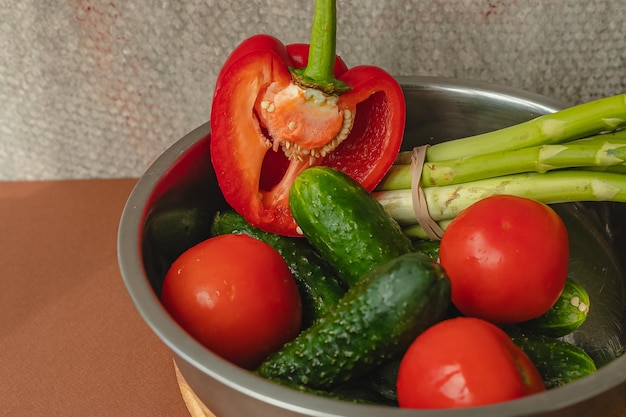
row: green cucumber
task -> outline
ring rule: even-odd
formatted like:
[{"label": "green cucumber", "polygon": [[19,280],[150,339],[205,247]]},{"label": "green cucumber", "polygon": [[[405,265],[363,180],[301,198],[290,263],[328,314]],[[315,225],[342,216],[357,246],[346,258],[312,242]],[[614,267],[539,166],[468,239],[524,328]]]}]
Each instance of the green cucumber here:
[{"label": "green cucumber", "polygon": [[411,342],[424,330],[445,317],[450,303],[450,283],[442,268],[425,255],[418,253],[409,253],[393,259],[366,273],[346,294],[333,309],[264,361],[256,371],[258,375],[274,380],[281,380],[289,384],[304,385],[314,389],[329,389],[339,384],[365,374],[384,362],[404,352]]},{"label": "green cucumber", "polygon": [[423,253],[435,260],[439,260],[439,255],[440,241],[434,240],[413,240],[413,249],[414,251]]},{"label": "green cucumber", "polygon": [[589,310],[590,300],[588,292],[582,285],[571,279],[567,279],[565,286],[559,298],[551,309],[538,318],[530,320],[519,325],[524,329],[554,337],[561,337],[573,332],[581,326],[586,320]]},{"label": "green cucumber", "polygon": [[384,363],[364,377],[369,387],[380,399],[379,402],[394,406],[398,406],[397,391],[397,380],[399,368],[403,355],[400,355]]},{"label": "green cucumber", "polygon": [[142,239],[144,256],[151,261],[145,263],[151,283],[157,294],[160,294],[163,280],[172,263],[184,252],[191,247],[208,238],[212,216],[207,213],[206,207],[199,202],[193,201],[193,205],[186,205],[181,207],[169,204],[159,204],[148,214],[144,228],[144,235]]},{"label": "green cucumber", "polygon": [[357,182],[340,170],[321,166],[306,169],[295,179],[290,191],[289,198],[290,210],[300,229],[304,235],[324,258],[334,267],[347,287],[353,286],[359,278],[376,266],[384,263],[396,257],[413,251],[411,240],[403,233],[397,222],[388,214],[380,203]]},{"label": "green cucumber", "polygon": [[513,342],[523,350],[537,368],[543,379],[547,389],[551,389],[571,382],[596,372],[597,368],[592,358],[581,348],[566,341],[541,334],[525,333],[518,331],[507,331]]},{"label": "green cucumber", "polygon": [[292,384],[282,380],[273,379],[273,382],[300,392],[336,400],[362,404],[367,404],[372,405],[381,404],[377,396],[366,389],[359,387],[341,387],[335,390],[329,390],[313,389],[301,384]]},{"label": "green cucumber", "polygon": [[252,226],[240,215],[233,211],[216,212],[210,231],[213,236],[225,234],[245,234],[269,244],[284,258],[290,269],[298,286],[303,305],[303,328],[310,326],[315,320],[328,311],[343,297],[345,290],[340,283],[333,268],[329,266],[305,239],[282,236],[266,232]]}]

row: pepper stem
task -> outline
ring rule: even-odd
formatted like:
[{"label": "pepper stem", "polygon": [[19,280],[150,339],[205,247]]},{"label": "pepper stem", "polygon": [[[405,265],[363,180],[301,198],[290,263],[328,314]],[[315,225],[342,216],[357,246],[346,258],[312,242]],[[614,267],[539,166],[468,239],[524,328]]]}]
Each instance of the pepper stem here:
[{"label": "pepper stem", "polygon": [[334,77],[334,66],[336,54],[336,0],[315,0],[314,14],[311,32],[310,46],[307,66],[303,69],[291,69],[292,74],[298,83],[304,86],[318,89],[326,93],[333,94],[340,94],[350,89],[346,84]]}]

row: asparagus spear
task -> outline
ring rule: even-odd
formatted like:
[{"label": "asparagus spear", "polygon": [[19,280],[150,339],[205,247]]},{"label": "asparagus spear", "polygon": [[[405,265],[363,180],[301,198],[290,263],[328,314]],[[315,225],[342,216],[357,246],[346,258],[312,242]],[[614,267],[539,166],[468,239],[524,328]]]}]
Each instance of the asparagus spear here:
[{"label": "asparagus spear", "polygon": [[[436,162],[426,162],[423,167],[421,177],[421,187],[429,187],[460,183],[494,177],[526,172],[536,172],[543,173],[551,170],[576,167],[607,167],[617,165],[624,165],[626,158],[626,131],[622,130],[614,133],[597,135],[560,144],[551,144],[506,151],[496,152]],[[393,165],[385,177],[378,186],[378,190],[390,190],[411,188],[410,162]],[[404,155],[399,161],[408,161]]]},{"label": "asparagus spear", "polygon": [[553,113],[544,115],[528,121],[505,128],[483,134],[432,145],[427,151],[426,160],[430,162],[453,159],[474,155],[523,148],[545,144],[552,144],[561,143],[605,132],[611,132],[626,124],[626,94],[615,95],[575,106]]},{"label": "asparagus spear", "polygon": [[[626,202],[626,175],[618,173],[583,170],[568,170],[552,171],[545,173],[527,173],[510,175],[458,184],[436,187],[423,188],[430,216],[436,221],[453,219],[461,211],[480,199],[496,194],[508,194],[531,198],[548,204],[552,203],[578,201],[603,201]],[[402,225],[412,224],[416,223],[413,207],[411,189],[380,191],[372,193],[388,212]]]},{"label": "asparagus spear", "polygon": [[[443,228],[462,210],[477,201],[492,194],[510,194],[531,198],[547,203],[574,201],[605,201],[626,202],[626,163],[626,133],[618,129],[626,125],[626,93],[586,103],[513,126],[483,134],[433,145],[428,148],[420,182],[430,217]],[[398,156],[397,163],[373,194],[411,237],[424,237],[424,233],[417,221],[413,207],[412,175],[405,153]]]}]

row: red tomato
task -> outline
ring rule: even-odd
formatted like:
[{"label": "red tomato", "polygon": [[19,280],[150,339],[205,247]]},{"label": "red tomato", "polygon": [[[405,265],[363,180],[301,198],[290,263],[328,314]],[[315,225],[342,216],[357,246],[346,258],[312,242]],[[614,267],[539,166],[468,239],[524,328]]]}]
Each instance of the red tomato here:
[{"label": "red tomato", "polygon": [[443,408],[464,407],[492,404],[518,398],[546,390],[541,375],[526,354],[497,326],[482,319],[462,317],[445,320],[436,324],[417,337],[405,354],[400,364],[397,382],[398,405],[403,408]]},{"label": "red tomato", "polygon": [[164,280],[161,297],[164,306],[176,321],[196,339],[214,352],[240,366],[250,369],[254,368],[264,359],[298,334],[301,323],[301,301],[295,281],[286,263],[279,253],[268,244],[248,236],[232,234],[210,238],[184,252],[171,266]]},{"label": "red tomato", "polygon": [[463,314],[481,318],[500,324],[522,322],[542,315],[556,302],[565,284],[568,272],[569,250],[567,231],[562,220],[552,208],[534,200],[510,195],[496,195],[476,202],[458,215],[445,230],[440,243],[440,262],[450,279],[452,300],[455,305]]}]

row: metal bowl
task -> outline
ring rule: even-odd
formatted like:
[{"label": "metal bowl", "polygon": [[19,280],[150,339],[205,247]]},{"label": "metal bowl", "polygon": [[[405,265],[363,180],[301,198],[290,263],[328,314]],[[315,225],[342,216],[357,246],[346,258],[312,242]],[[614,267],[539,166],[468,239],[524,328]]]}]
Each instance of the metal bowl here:
[{"label": "metal bowl", "polygon": [[[161,155],[140,179],[129,197],[120,222],[118,241],[119,266],[128,291],[143,319],[171,350],[182,374],[199,399],[218,417],[255,416],[290,417],[300,416],[331,417],[428,417],[594,416],[612,416],[626,404],[626,356],[618,357],[625,345],[624,317],[626,276],[622,272],[626,260],[622,255],[626,246],[626,205],[606,203],[568,203],[557,205],[572,235],[572,253],[583,258],[584,267],[579,277],[590,287],[592,307],[588,322],[573,336],[573,341],[589,349],[601,366],[597,373],[562,387],[518,400],[482,407],[429,411],[396,409],[392,407],[355,404],[301,393],[264,380],[220,358],[191,338],[165,311],[158,298],[162,280],[169,265],[183,250],[206,238],[212,215],[225,204],[215,179],[209,156],[210,124],[206,123],[188,134]],[[404,149],[409,149],[418,144],[443,141],[505,127],[562,108],[562,104],[541,96],[493,85],[449,79],[425,77],[398,77],[406,95],[407,121]]]}]

